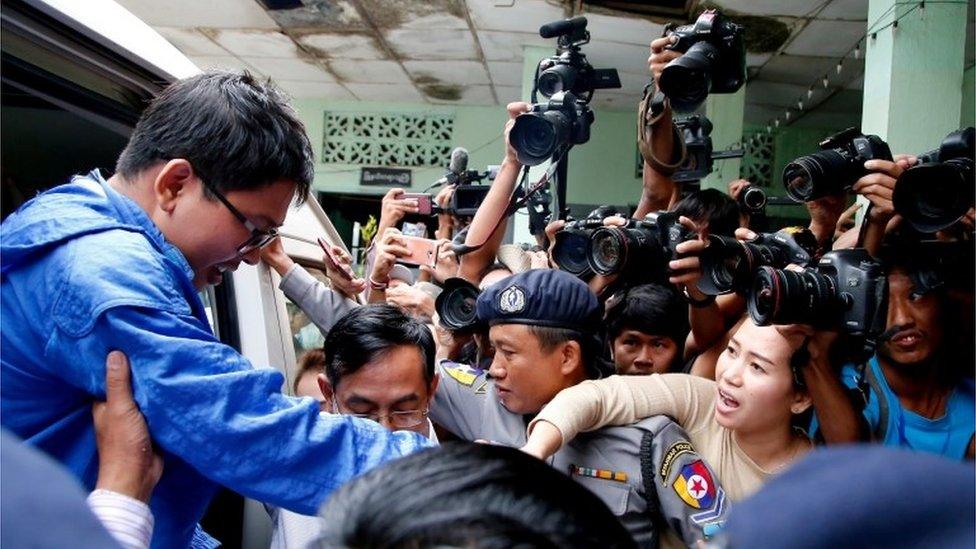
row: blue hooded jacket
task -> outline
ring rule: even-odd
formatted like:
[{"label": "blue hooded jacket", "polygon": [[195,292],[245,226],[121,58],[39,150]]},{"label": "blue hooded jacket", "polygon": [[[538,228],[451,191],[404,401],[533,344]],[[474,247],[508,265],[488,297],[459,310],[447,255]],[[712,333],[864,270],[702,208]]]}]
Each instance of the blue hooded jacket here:
[{"label": "blue hooded jacket", "polygon": [[406,432],[391,433],[370,421],[321,413],[313,398],[296,399],[280,394],[284,376],[270,368],[254,368],[244,357],[215,338],[192,280],[194,274],[181,252],[170,244],[139,206],[110,187],[96,171],[31,199],[0,226],[0,424],[67,466],[91,490],[99,467],[90,405],[104,397],[105,360],[110,350],[122,350],[130,359],[134,394],[154,439],[163,451],[164,473],[149,502],[156,520],[152,547],[190,547],[198,523],[219,483],[243,495],[305,514],[314,514],[327,495],[347,480],[379,464],[430,445],[422,436]]}]

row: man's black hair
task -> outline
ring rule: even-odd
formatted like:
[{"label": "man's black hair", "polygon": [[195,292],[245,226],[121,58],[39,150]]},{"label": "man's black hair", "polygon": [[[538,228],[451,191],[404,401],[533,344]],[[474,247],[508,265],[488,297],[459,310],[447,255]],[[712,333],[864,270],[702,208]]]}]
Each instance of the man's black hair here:
[{"label": "man's black hair", "polygon": [[632,287],[625,291],[621,298],[608,301],[605,323],[609,340],[613,340],[626,330],[631,329],[650,335],[660,335],[670,337],[682,349],[689,330],[688,306],[678,293],[672,287],[652,283]]},{"label": "man's black hair", "polygon": [[326,517],[323,533],[313,547],[382,547],[396,549],[435,547],[476,547],[487,549],[517,547],[552,548],[570,547],[603,549],[636,547],[632,538],[603,502],[592,492],[546,464],[513,448],[463,442],[449,442],[438,447],[396,460],[371,471],[341,487],[320,510],[320,516]]},{"label": "man's black hair", "polygon": [[260,188],[283,179],[296,184],[299,203],[307,198],[314,175],[313,152],[303,125],[282,94],[270,81],[260,82],[248,73],[209,71],[172,84],[151,102],[139,119],[127,145],[118,159],[116,170],[123,178],[130,179],[158,163],[180,158],[189,161],[199,178],[208,186],[222,192]]},{"label": "man's black hair", "polygon": [[429,383],[434,377],[435,343],[429,328],[421,322],[407,315],[398,307],[388,304],[371,304],[354,309],[338,320],[325,338],[325,373],[331,385],[336,388],[343,376],[355,373],[366,364],[375,360],[396,347],[408,345],[417,347],[423,359],[425,381]]},{"label": "man's black hair", "polygon": [[696,222],[704,221],[708,222],[708,234],[732,237],[740,222],[738,204],[728,195],[716,189],[702,189],[693,191],[679,201],[672,210],[679,215],[685,216]]}]

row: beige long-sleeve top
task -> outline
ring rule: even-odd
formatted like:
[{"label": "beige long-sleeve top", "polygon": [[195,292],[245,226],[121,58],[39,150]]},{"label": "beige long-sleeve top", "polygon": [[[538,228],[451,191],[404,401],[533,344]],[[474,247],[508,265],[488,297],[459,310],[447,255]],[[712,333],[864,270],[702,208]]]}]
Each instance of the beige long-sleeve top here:
[{"label": "beige long-sleeve top", "polygon": [[730,431],[719,424],[714,418],[717,390],[715,381],[685,374],[656,374],[648,376],[612,376],[601,380],[587,381],[562,391],[538,414],[528,427],[530,433],[537,422],[544,420],[556,426],[562,434],[564,444],[580,433],[611,425],[626,425],[654,415],[668,415],[684,428],[697,451],[715,471],[725,491],[732,501],[740,500],[756,491],[773,473],[760,468],[736,443]]}]

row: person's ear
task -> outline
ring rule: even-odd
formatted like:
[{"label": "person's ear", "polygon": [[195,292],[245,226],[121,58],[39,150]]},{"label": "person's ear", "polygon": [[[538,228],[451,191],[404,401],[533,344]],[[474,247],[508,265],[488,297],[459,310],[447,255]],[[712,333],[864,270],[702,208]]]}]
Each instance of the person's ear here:
[{"label": "person's ear", "polygon": [[428,399],[432,399],[435,394],[439,384],[440,376],[438,372],[435,372],[434,375],[429,384]]},{"label": "person's ear", "polygon": [[795,415],[803,413],[812,406],[812,399],[808,392],[804,390],[794,390],[794,396],[790,407],[791,413]]},{"label": "person's ear", "polygon": [[319,387],[325,399],[326,403],[331,404],[331,410],[337,410],[337,404],[335,401],[335,394],[332,386],[325,374],[317,374],[316,379]]},{"label": "person's ear", "polygon": [[579,342],[575,341],[568,341],[561,344],[560,355],[561,360],[560,367],[560,372],[565,376],[573,375],[577,369],[583,369],[586,367],[582,363],[582,354]]},{"label": "person's ear", "polygon": [[173,159],[168,161],[158,173],[153,183],[153,192],[158,207],[166,213],[172,213],[180,199],[185,196],[189,187],[195,184],[195,173],[191,164],[186,159]]}]

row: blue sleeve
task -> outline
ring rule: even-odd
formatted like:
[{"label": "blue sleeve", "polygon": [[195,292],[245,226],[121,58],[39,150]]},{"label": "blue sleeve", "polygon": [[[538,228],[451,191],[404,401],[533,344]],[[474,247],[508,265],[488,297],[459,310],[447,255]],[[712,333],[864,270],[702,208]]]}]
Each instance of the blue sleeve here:
[{"label": "blue sleeve", "polygon": [[[869,386],[868,391],[870,396],[867,403],[862,411],[862,414],[868,425],[869,430],[873,433],[877,429],[880,418],[880,412],[878,400],[878,396],[874,394],[874,392]],[[849,389],[858,389],[860,379],[855,368],[849,365],[843,368],[841,372],[841,382]]]},{"label": "blue sleeve", "polygon": [[385,461],[411,453],[432,444],[424,438],[411,432],[389,432],[373,422],[348,417],[320,414],[315,401],[289,397],[279,393],[284,377],[274,369],[256,369],[233,349],[215,340],[207,327],[195,317],[145,307],[121,306],[105,311],[85,335],[53,334],[64,340],[50,344],[47,348],[64,350],[61,357],[47,356],[82,374],[76,382],[91,383],[90,391],[96,395],[104,395],[104,364],[108,351],[119,348],[130,358],[135,398],[145,416],[154,440],[167,451],[180,457],[208,478],[249,497],[306,514],[314,514],[322,501],[341,484]]}]

